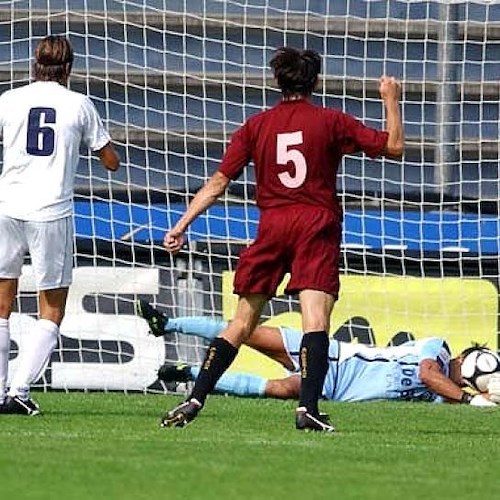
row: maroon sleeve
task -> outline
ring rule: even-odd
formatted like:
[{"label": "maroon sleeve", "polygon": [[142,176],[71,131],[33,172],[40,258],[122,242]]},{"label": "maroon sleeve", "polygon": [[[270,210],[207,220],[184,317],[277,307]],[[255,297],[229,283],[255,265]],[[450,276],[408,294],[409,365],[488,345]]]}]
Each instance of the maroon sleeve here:
[{"label": "maroon sleeve", "polygon": [[339,134],[342,138],[341,143],[341,148],[342,154],[350,154],[362,151],[369,156],[373,158],[382,154],[387,143],[388,137],[388,132],[380,131],[365,125],[355,118],[347,114],[342,113],[341,126],[343,131]]},{"label": "maroon sleeve", "polygon": [[233,180],[237,178],[241,173],[243,169],[251,160],[252,148],[250,126],[247,121],[243,126],[238,129],[232,136],[231,140],[226,150],[219,168],[219,171],[227,177]]}]

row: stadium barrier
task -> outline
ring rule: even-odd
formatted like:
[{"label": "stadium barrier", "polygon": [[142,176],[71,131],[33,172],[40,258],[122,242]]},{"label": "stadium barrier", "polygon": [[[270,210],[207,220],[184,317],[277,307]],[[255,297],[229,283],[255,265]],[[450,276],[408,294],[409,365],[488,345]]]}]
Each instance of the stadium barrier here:
[{"label": "stadium barrier", "polygon": [[[35,386],[45,389],[70,390],[168,391],[174,389],[156,381],[156,370],[165,360],[199,362],[206,346],[202,341],[180,334],[159,338],[148,335],[147,323],[135,315],[133,303],[137,298],[149,299],[170,316],[197,315],[213,315],[231,319],[236,299],[232,292],[232,272],[227,270],[227,259],[207,258],[206,243],[198,242],[176,259],[174,268],[170,269],[170,257],[160,249],[150,264],[145,263],[151,256],[144,247],[129,247],[115,258],[128,263],[118,266],[103,265],[82,257],[74,271],[74,282],[70,290],[66,316],[61,327],[61,339],[45,373]],[[332,317],[332,333],[340,340],[382,345],[400,343],[408,339],[436,335],[446,337],[455,352],[469,346],[471,341],[485,342],[498,350],[498,320],[499,288],[495,277],[499,274],[498,259],[470,255],[466,264],[453,258],[447,266],[443,266],[443,253],[438,260],[431,251],[423,255],[423,260],[397,250],[372,255],[369,260],[352,249],[343,249],[343,261],[348,264],[349,272],[341,275],[342,291]],[[25,339],[36,313],[35,289],[30,266],[25,266],[20,283],[20,299],[11,321],[11,374],[16,365],[18,348]],[[287,325],[300,329],[300,317],[297,299],[284,296],[282,287],[264,311],[264,323],[271,325]],[[232,369],[243,370],[271,377],[283,374],[283,368],[244,347]],[[79,245],[79,254],[94,248],[83,240]],[[246,245],[233,243],[233,256]],[[129,254],[132,249],[137,264],[132,264]],[[105,259],[105,248],[99,254]]]}]

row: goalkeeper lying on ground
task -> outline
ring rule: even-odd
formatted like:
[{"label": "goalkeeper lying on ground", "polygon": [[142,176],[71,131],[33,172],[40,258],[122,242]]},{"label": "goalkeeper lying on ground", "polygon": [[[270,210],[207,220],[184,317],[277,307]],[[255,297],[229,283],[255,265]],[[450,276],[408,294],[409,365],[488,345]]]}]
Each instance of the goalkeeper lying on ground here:
[{"label": "goalkeeper lying on ground", "polygon": [[[467,349],[457,357],[451,358],[450,350],[445,340],[437,337],[429,337],[395,346],[381,348],[330,340],[329,355],[329,368],[323,388],[323,397],[329,400],[353,402],[375,400],[439,401],[470,404],[476,406],[496,406],[493,401],[500,402],[500,376],[491,380],[488,393],[472,395],[461,388],[465,386],[461,373],[463,358],[478,347]],[[302,335],[300,331],[287,327],[258,326],[245,344],[281,364],[291,373],[288,377],[272,380],[251,374],[229,372],[223,375],[215,387],[215,391],[239,396],[295,399],[299,396],[300,380],[298,355]],[[147,321],[153,334],[159,336],[176,332],[212,340],[226,327],[227,321],[201,316],[168,318],[144,301],[138,301],[137,313]],[[166,382],[185,382],[195,380],[200,370],[199,366],[178,365],[166,362],[158,371],[158,378]]]}]

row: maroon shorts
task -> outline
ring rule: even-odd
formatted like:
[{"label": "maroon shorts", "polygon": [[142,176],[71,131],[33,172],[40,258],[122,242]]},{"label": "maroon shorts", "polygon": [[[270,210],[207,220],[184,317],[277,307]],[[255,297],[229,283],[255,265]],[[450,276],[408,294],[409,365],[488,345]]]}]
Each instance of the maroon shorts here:
[{"label": "maroon shorts", "polygon": [[285,292],[291,294],[307,289],[323,291],[337,298],[339,290],[339,263],[341,236],[341,225],[334,214],[325,208],[312,206],[296,206],[288,208],[269,209],[262,212],[256,240],[248,248],[241,252],[234,279],[234,293],[241,295],[258,293],[273,296],[286,273],[290,272],[291,276]]}]

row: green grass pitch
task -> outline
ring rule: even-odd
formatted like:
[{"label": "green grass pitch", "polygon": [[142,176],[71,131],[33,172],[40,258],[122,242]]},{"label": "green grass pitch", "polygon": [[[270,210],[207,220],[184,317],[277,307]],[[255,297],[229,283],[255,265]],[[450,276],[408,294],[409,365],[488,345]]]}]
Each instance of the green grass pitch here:
[{"label": "green grass pitch", "polygon": [[335,436],[297,432],[293,426],[295,402],[212,396],[197,420],[184,429],[161,429],[158,424],[163,411],[179,401],[178,397],[134,394],[72,393],[35,394],[45,413],[39,417],[0,416],[0,498],[5,499],[146,499],[150,500],[245,499],[340,499],[449,499],[486,500],[499,498],[500,446],[500,410],[459,406],[389,402],[354,404],[323,403],[322,408],[330,413],[338,430]]}]

